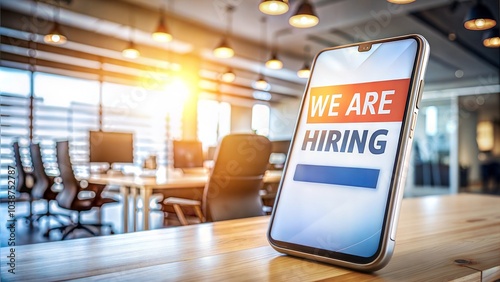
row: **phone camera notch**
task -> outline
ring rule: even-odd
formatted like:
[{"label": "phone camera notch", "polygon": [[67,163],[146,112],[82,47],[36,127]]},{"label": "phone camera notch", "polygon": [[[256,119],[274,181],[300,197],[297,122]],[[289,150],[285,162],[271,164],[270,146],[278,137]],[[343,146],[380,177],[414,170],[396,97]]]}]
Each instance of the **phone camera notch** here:
[{"label": "phone camera notch", "polygon": [[360,44],[358,47],[358,52],[365,52],[370,50],[372,45],[370,44]]}]

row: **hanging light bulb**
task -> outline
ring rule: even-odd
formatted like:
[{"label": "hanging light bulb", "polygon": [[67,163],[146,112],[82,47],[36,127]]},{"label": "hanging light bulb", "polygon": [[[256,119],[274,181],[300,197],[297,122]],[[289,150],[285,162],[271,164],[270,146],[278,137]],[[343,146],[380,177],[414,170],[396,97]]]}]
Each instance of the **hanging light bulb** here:
[{"label": "hanging light bulb", "polygon": [[494,27],[496,24],[494,17],[490,10],[479,0],[476,5],[471,8],[468,12],[464,20],[464,28],[471,30],[485,30]]},{"label": "hanging light bulb", "polygon": [[268,91],[271,89],[271,85],[267,82],[262,74],[259,74],[258,80],[254,81],[253,86],[255,89],[264,91]]},{"label": "hanging light bulb", "polygon": [[483,37],[483,44],[485,47],[494,48],[499,48],[500,46],[500,39],[499,30],[495,28],[487,31],[486,32]]},{"label": "hanging light bulb", "polygon": [[302,68],[297,71],[297,76],[301,78],[309,78],[311,70],[310,69],[310,65],[308,61],[309,56],[310,48],[307,44],[305,47],[304,45],[304,64]]},{"label": "hanging light bulb", "polygon": [[214,56],[218,57],[219,58],[230,58],[234,56],[234,50],[230,47],[226,38],[227,37],[223,37],[220,43],[213,51]]},{"label": "hanging light bulb", "polygon": [[220,77],[221,81],[228,83],[232,83],[235,80],[236,76],[234,72],[230,68],[223,73],[222,73]]},{"label": "hanging light bulb", "polygon": [[53,27],[49,33],[44,36],[44,42],[50,44],[61,45],[67,42],[67,37],[63,35],[61,31],[60,30],[59,24],[56,22],[55,22]]},{"label": "hanging light bulb", "polygon": [[267,68],[277,70],[282,69],[283,65],[282,61],[279,60],[276,52],[272,52],[270,59],[268,61],[267,60],[265,64]]},{"label": "hanging light bulb", "polygon": [[[160,18],[158,25],[156,29],[152,34],[152,38],[156,41],[161,42],[170,42],[173,38],[165,22],[163,15],[161,15]],[[162,11],[159,12],[162,13]]]},{"label": "hanging light bulb", "polygon": [[54,12],[54,24],[49,33],[44,36],[44,42],[49,44],[60,45],[61,45],[67,42],[67,37],[61,32],[60,27],[58,22],[59,18],[59,7],[56,7],[55,11]]},{"label": "hanging light bulb", "polygon": [[301,69],[297,71],[297,73],[298,77],[303,78],[309,78],[311,72],[310,67],[308,63],[305,63]]},{"label": "hanging light bulb", "polygon": [[314,11],[314,8],[311,3],[310,4],[308,0],[303,0],[301,4],[299,6],[295,14],[289,18],[289,23],[293,26],[299,28],[309,28],[315,26],[319,23],[319,19]]},{"label": "hanging light bulb", "polygon": [[[257,90],[268,91],[271,89],[271,85],[266,81],[261,71],[259,71],[259,75],[257,80],[252,82],[252,87]],[[262,17],[261,20],[261,27],[262,45],[265,46],[267,32],[266,27],[267,27],[266,23],[267,19],[266,17]],[[262,48],[259,48],[259,59],[262,59]]]},{"label": "hanging light bulb", "polygon": [[230,58],[234,56],[234,51],[230,46],[227,39],[229,37],[231,29],[232,21],[232,12],[234,11],[234,7],[229,5],[226,9],[227,17],[227,28],[225,36],[224,36],[219,44],[213,51],[214,56],[218,57],[219,58]]},{"label": "hanging light bulb", "polygon": [[265,14],[272,15],[280,15],[286,13],[289,9],[289,7],[288,0],[262,0],[260,4],[259,5],[259,10]]},{"label": "hanging light bulb", "polygon": [[129,43],[126,48],[122,50],[122,55],[127,58],[131,59],[135,59],[139,57],[140,56],[140,52],[135,48],[135,44],[131,41],[129,41]]},{"label": "hanging light bulb", "polygon": [[133,33],[132,35],[133,30],[132,27],[133,25],[132,14],[130,11],[129,16],[129,21],[130,25],[129,32],[129,42],[126,48],[122,50],[122,56],[129,59],[135,59],[139,57],[140,56],[140,52],[135,48],[135,45],[132,38]]}]

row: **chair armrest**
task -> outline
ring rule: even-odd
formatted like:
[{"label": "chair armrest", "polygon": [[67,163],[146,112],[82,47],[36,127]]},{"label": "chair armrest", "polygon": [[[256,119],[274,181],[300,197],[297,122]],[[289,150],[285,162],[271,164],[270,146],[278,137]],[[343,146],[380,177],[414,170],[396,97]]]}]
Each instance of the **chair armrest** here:
[{"label": "chair armrest", "polygon": [[201,206],[201,202],[197,200],[186,199],[182,198],[172,197],[168,197],[170,198],[165,199],[163,203],[167,205],[173,205],[192,206]]},{"label": "chair armrest", "polygon": [[176,214],[178,218],[182,225],[188,225],[188,222],[181,208],[181,206],[188,206],[193,208],[200,221],[202,223],[206,221],[201,209],[201,201],[181,198],[172,197],[168,197],[170,198],[165,199],[163,203],[167,205],[173,205]]},{"label": "chair armrest", "polygon": [[[92,184],[85,181],[87,180],[83,180],[79,182],[79,186],[80,186],[78,193],[78,198],[84,200],[93,200],[95,204],[96,203],[102,199],[102,193],[106,186],[107,185],[96,184]],[[86,184],[86,188],[84,185],[81,184]]]}]

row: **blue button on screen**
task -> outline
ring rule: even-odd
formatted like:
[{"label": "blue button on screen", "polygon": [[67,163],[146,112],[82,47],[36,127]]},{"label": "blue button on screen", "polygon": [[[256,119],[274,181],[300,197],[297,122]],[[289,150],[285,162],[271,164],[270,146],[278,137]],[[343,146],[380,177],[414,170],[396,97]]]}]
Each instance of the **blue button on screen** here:
[{"label": "blue button on screen", "polygon": [[299,164],[297,164],[293,180],[298,181],[318,183],[348,186],[367,188],[376,189],[380,170],[376,169],[347,167],[329,166]]}]

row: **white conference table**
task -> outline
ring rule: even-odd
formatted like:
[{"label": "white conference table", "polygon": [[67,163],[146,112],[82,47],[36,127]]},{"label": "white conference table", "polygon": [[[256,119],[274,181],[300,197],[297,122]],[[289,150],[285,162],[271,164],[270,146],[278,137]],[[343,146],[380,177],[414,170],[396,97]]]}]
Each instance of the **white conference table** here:
[{"label": "white conference table", "polygon": [[[150,230],[149,216],[150,210],[149,204],[154,190],[182,189],[192,189],[194,188],[203,189],[208,179],[208,173],[183,174],[181,171],[175,170],[160,169],[154,174],[147,175],[135,174],[128,175],[118,174],[91,174],[87,180],[89,183],[107,185],[116,185],[120,186],[120,192],[123,197],[123,230],[126,234],[129,230],[128,226],[129,220],[129,207],[128,202],[129,196],[132,196],[133,222],[133,231],[137,230],[136,218],[137,214],[136,202],[137,200],[137,191],[143,204],[142,211],[143,230]],[[264,177],[264,183],[279,183],[283,171],[272,171],[267,171]]]}]

